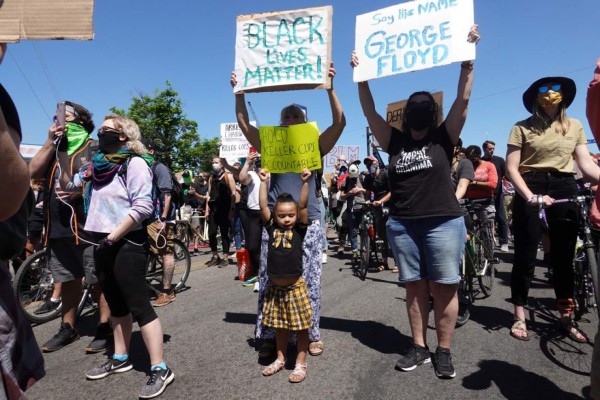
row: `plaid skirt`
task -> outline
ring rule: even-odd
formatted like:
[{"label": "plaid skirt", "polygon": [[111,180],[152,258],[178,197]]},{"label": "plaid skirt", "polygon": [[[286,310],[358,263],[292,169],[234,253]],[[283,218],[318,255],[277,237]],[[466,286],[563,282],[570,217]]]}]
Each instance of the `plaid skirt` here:
[{"label": "plaid skirt", "polygon": [[290,286],[284,287],[277,286],[270,284],[266,294],[263,306],[263,325],[277,329],[286,329],[292,331],[297,331],[306,330],[311,327],[313,316],[307,289],[304,279],[301,276],[296,283]]}]

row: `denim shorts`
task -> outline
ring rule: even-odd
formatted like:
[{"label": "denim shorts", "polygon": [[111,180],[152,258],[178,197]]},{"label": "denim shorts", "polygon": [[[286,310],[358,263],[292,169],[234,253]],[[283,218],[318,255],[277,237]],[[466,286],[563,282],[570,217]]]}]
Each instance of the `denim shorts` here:
[{"label": "denim shorts", "polygon": [[390,246],[393,252],[396,263],[399,269],[399,281],[404,283],[427,279],[433,282],[444,284],[457,284],[460,280],[459,269],[466,241],[466,230],[463,217],[434,217],[415,219],[405,219],[390,217],[387,223],[387,234]]}]

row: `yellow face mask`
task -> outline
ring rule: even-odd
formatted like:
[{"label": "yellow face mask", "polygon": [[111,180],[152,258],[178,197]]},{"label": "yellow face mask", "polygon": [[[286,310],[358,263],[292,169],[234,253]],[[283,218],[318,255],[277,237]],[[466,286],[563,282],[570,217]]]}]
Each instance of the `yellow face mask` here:
[{"label": "yellow face mask", "polygon": [[548,92],[541,94],[538,93],[538,104],[543,108],[549,108],[558,105],[563,99],[561,91],[556,92],[549,90]]}]

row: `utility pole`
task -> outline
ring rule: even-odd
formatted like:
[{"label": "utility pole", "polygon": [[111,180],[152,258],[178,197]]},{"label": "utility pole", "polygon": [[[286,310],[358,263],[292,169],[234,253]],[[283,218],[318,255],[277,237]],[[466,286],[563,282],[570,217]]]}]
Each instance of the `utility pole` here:
[{"label": "utility pole", "polygon": [[370,156],[371,154],[370,150],[371,146],[371,141],[370,137],[371,133],[370,134],[370,129],[367,125],[366,130],[366,136],[367,152],[367,156]]}]

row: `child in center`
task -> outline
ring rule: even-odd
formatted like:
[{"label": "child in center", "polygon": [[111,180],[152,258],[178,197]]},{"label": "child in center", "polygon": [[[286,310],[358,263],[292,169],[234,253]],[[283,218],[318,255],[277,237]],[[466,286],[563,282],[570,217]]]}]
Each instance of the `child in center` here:
[{"label": "child in center", "polygon": [[277,359],[262,371],[263,376],[271,376],[284,368],[287,349],[289,331],[295,331],[297,335],[297,356],[294,370],[289,376],[289,382],[298,383],[304,380],[307,372],[306,357],[309,342],[308,329],[312,323],[312,313],[306,285],[302,276],[302,243],[309,225],[308,210],[309,187],[308,182],[312,173],[306,168],[301,173],[302,185],[298,204],[288,192],[278,196],[271,212],[268,206],[268,194],[267,181],[270,175],[262,168],[258,173],[261,181],[259,200],[262,220],[269,235],[267,270],[270,280],[270,285],[267,290],[263,307],[263,324],[276,330]]}]

